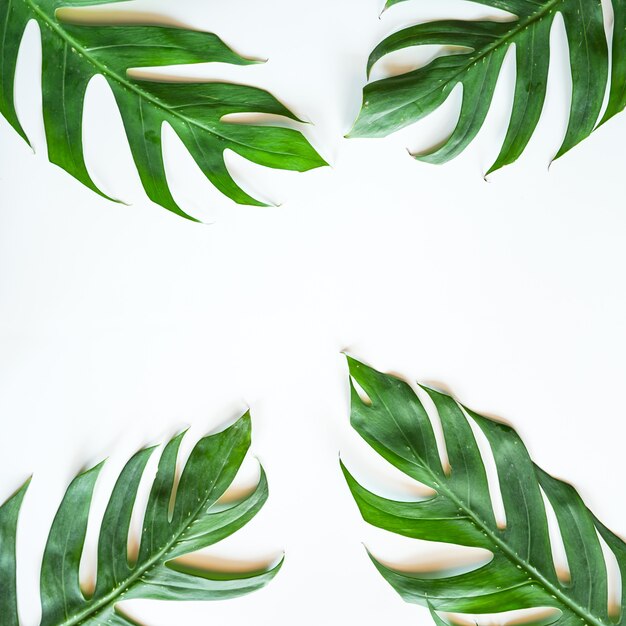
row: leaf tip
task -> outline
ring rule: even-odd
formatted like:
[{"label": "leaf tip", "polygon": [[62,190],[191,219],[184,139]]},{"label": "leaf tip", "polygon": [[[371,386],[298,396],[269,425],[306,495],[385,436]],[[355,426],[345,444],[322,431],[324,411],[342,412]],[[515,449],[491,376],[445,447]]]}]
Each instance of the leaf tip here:
[{"label": "leaf tip", "polygon": [[250,409],[248,408],[244,413],[222,432],[226,432],[228,431],[233,432],[240,431],[249,442],[251,440],[252,426],[252,421]]},{"label": "leaf tip", "polygon": [[346,479],[350,474],[350,473],[343,461],[342,456],[341,458],[341,453],[338,454],[338,459],[341,471]]},{"label": "leaf tip", "polygon": [[342,460],[340,458],[340,466],[342,473],[350,491],[354,497],[355,492],[360,486],[357,480],[356,480]]},{"label": "leaf tip", "polygon": [[33,475],[30,475],[14,493],[11,497],[11,499],[17,499],[21,501],[28,490],[33,479]]},{"label": "leaf tip", "polygon": [[[354,139],[367,138],[368,136],[366,130],[366,124],[362,122],[363,114],[363,109],[365,106],[365,101],[361,104],[361,109],[357,117],[349,131],[344,135],[344,139]],[[369,72],[368,77],[369,79]]]},{"label": "leaf tip", "polygon": [[351,375],[359,370],[363,365],[362,363],[348,353],[346,352],[341,353],[345,356],[348,366]]}]

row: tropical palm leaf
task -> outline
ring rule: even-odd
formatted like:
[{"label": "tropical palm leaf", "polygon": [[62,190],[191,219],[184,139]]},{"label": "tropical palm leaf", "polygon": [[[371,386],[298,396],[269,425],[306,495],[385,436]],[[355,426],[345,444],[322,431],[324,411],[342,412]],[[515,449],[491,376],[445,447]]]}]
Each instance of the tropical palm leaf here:
[{"label": "tropical palm leaf", "polygon": [[[443,163],[459,155],[475,137],[482,126],[490,106],[505,55],[511,46],[515,47],[516,71],[514,101],[507,132],[500,153],[488,173],[514,162],[524,151],[539,121],[546,95],[550,57],[550,32],[558,13],[562,16],[568,39],[572,83],[571,106],[567,131],[555,158],[559,157],[590,135],[598,124],[607,85],[610,63],[612,67],[609,102],[600,123],[608,120],[626,107],[626,6],[622,0],[612,0],[614,14],[612,58],[610,59],[601,0],[476,0],[484,5],[507,11],[516,17],[511,21],[484,20],[480,21],[446,20],[423,23],[401,30],[382,41],[373,51],[368,61],[368,75],[375,63],[385,55],[404,48],[429,44],[461,47],[462,51],[437,57],[424,67],[396,76],[370,83],[364,88],[363,105],[350,137],[378,137],[385,136],[419,120],[440,106],[459,83],[463,86],[461,111],[454,131],[442,144],[414,157],[430,163]],[[404,0],[388,0],[389,7]]]},{"label": "tropical palm leaf", "polygon": [[[428,575],[398,571],[372,558],[379,571],[406,601],[430,606],[432,610],[475,614],[534,608],[559,609],[551,624],[565,626],[583,623],[592,626],[610,626],[616,623],[609,614],[607,568],[598,532],[618,559],[622,573],[626,573],[626,544],[598,521],[589,510],[573,487],[550,476],[533,463],[522,441],[512,428],[465,409],[448,395],[424,387],[435,407],[442,426],[450,469],[442,464],[430,419],[421,401],[408,384],[392,376],[380,373],[357,361],[349,359],[350,374],[370,400],[362,399],[352,384],[352,426],[379,454],[410,477],[433,489],[436,495],[416,502],[401,502],[383,498],[365,489],[343,468],[348,484],[365,520],[373,525],[408,537],[486,549],[493,554],[488,564],[457,575],[441,572]],[[506,519],[506,528],[499,527],[496,521],[485,468],[470,420],[482,430],[493,452]],[[549,534],[543,491],[556,515],[568,562],[571,580],[563,583],[557,575]],[[626,618],[626,588],[623,585],[621,622]]]},{"label": "tropical palm leaf", "polygon": [[188,217],[173,199],[166,179],[162,151],[162,124],[168,122],[181,139],[208,179],[224,194],[238,203],[264,206],[248,194],[232,178],[224,161],[224,151],[228,149],[258,164],[295,171],[304,171],[326,164],[299,131],[282,127],[224,122],[224,116],[235,113],[263,113],[298,119],[268,92],[253,87],[219,82],[186,83],[131,77],[127,70],[134,68],[208,62],[220,62],[242,65],[253,63],[234,52],[214,34],[152,25],[80,25],[63,22],[57,15],[58,8],[103,4],[106,0],[3,0],[0,7],[0,112],[20,135],[28,141],[17,115],[14,100],[14,81],[18,50],[24,29],[30,20],[35,20],[40,26],[43,58],[42,79],[43,109],[49,159],[98,193],[102,193],[93,181],[85,164],[82,137],[83,104],[87,84],[96,75],[102,75],[110,86],[119,108],[133,157],[145,191],[153,201],[178,214]]},{"label": "tropical palm leaf", "polygon": [[[251,573],[214,572],[183,563],[177,558],[213,544],[230,535],[247,523],[262,507],[268,496],[267,482],[263,470],[257,487],[241,501],[226,507],[215,504],[233,480],[250,446],[250,416],[246,414],[225,431],[200,439],[191,453],[178,482],[176,478],[177,455],[183,434],[174,437],[163,450],[144,514],[140,546],[137,561],[131,564],[128,549],[129,527],[139,484],[154,448],[141,450],[130,459],[119,476],[111,495],[100,527],[96,586],[93,595],[86,597],[80,586],[79,571],[93,491],[102,464],[78,475],[68,488],[51,527],[44,553],[41,574],[42,626],[103,625],[128,626],[136,624],[115,607],[119,601],[137,598],[167,600],[215,600],[232,598],[261,588],[275,576],[282,564],[266,571]],[[3,626],[18,626],[15,543],[19,510],[27,487],[23,487],[0,508],[0,611]]]}]

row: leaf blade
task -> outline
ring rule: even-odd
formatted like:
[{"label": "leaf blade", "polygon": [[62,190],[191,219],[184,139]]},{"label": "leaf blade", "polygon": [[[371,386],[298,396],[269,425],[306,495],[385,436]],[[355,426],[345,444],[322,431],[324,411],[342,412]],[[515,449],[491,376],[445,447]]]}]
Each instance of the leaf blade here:
[{"label": "leaf blade", "polygon": [[13,496],[0,506],[0,613],[6,626],[19,626],[17,595],[16,566],[16,540],[18,519],[22,504],[30,481],[27,481]]},{"label": "leaf blade", "polygon": [[[444,163],[457,156],[467,148],[482,126],[494,94],[502,62],[511,45],[515,47],[516,72],[514,101],[506,135],[497,157],[486,174],[491,173],[517,160],[523,153],[539,122],[547,90],[551,30],[556,14],[562,14],[569,45],[569,62],[572,80],[571,105],[566,133],[554,159],[559,158],[585,139],[602,123],[621,111],[626,105],[624,78],[626,74],[625,34],[626,6],[617,0],[612,1],[614,13],[613,47],[610,52],[604,26],[604,13],[601,0],[538,0],[534,3],[523,0],[479,0],[480,4],[509,12],[513,20],[438,20],[404,28],[383,40],[373,51],[368,62],[368,74],[379,59],[399,49],[432,44],[446,46],[465,47],[470,51],[436,58],[425,66],[406,73],[369,83],[364,87],[362,108],[349,137],[384,137],[418,121],[441,105],[458,83],[463,85],[463,102],[455,130],[442,144],[413,156],[431,163]],[[609,77],[611,86],[608,106],[600,123],[599,118]],[[403,0],[390,0],[385,6],[389,7]]]},{"label": "leaf blade", "polygon": [[[135,598],[171,600],[214,600],[227,599],[255,591],[270,582],[281,568],[283,562],[256,571],[222,572],[179,560],[184,556],[215,543],[239,530],[259,512],[268,497],[267,477],[261,467],[258,485],[241,500],[227,506],[217,506],[217,501],[232,483],[249,449],[251,440],[251,418],[248,411],[227,428],[200,439],[193,448],[177,480],[177,459],[184,432],[174,436],[163,449],[148,497],[138,558],[132,563],[129,556],[130,525],[138,490],[154,448],[143,449],[130,458],[119,474],[100,524],[96,586],[92,596],[83,595],[79,572],[94,491],[103,463],[78,475],[69,485],[53,521],[45,548],[41,570],[42,626],[68,626],[114,624],[121,626],[138,626],[116,606],[122,601]],[[15,572],[15,541],[18,513],[26,486],[0,508],[0,607],[4,624],[18,626]]]},{"label": "leaf blade", "polygon": [[41,626],[50,626],[67,622],[73,614],[83,610],[87,601],[80,587],[79,569],[86,533],[90,506],[96,481],[102,468],[102,463],[76,476],[69,486],[53,521],[44,552],[40,582],[42,613]]},{"label": "leaf blade", "polygon": [[[560,614],[549,623],[570,626],[582,622],[595,626],[609,626],[613,623],[609,617],[606,566],[596,531],[602,535],[618,558],[622,572],[626,571],[626,545],[593,517],[572,487],[549,476],[534,465],[522,441],[512,427],[470,411],[448,395],[428,390],[442,423],[451,472],[442,477],[438,474],[439,463],[430,469],[424,455],[415,462],[423,464],[419,473],[407,466],[402,456],[387,453],[396,438],[397,421],[390,415],[369,417],[378,420],[375,431],[361,419],[352,420],[353,427],[370,445],[393,465],[416,480],[431,473],[430,485],[437,494],[425,502],[409,503],[389,500],[366,491],[344,468],[344,474],[365,521],[390,531],[419,539],[488,548],[493,559],[485,565],[449,572],[443,570],[425,573],[399,570],[372,559],[378,570],[405,600],[429,606],[431,610],[473,613],[488,613],[528,608],[556,608]],[[492,515],[484,515],[485,500],[467,498],[467,482],[476,479],[484,490],[485,468],[474,456],[476,443],[472,430],[457,428],[461,420],[471,420],[484,432],[494,457],[506,518],[506,528],[498,528]],[[554,508],[571,565],[573,585],[558,580],[552,555],[542,488]],[[484,538],[472,544],[446,514],[438,521],[433,514],[430,524],[423,524],[428,518],[428,506],[439,499],[471,521]],[[406,402],[406,385],[388,384],[397,394],[395,404],[387,398],[387,407]],[[362,399],[353,392],[351,413],[362,413]],[[378,373],[369,380],[383,380],[395,377]],[[465,475],[453,480],[455,467]],[[356,367],[349,362],[351,376]],[[420,515],[420,507],[425,507],[426,515]],[[379,441],[372,441],[374,431]]]},{"label": "leaf blade", "polygon": [[[109,24],[90,25],[64,22],[56,0],[7,0],[0,11],[0,22],[4,35],[0,40],[0,114],[26,139],[15,110],[13,87],[19,41],[27,22],[34,18],[41,27],[43,64],[42,81],[44,124],[50,161],[58,165],[95,192],[111,200],[93,180],[84,158],[82,128],[85,91],[90,80],[97,75],[103,75],[113,92],[124,123],[125,132],[142,185],[149,198],[175,214],[193,220],[178,204],[171,191],[165,169],[162,144],[162,125],[167,121],[188,145],[197,143],[190,135],[198,135],[209,157],[199,158],[198,150],[194,150],[194,158],[207,177],[221,193],[237,203],[264,206],[263,202],[246,193],[230,174],[223,161],[224,150],[236,150],[243,140],[256,148],[245,150],[244,157],[260,165],[302,172],[327,164],[299,130],[283,129],[272,123],[266,126],[242,125],[228,137],[225,133],[231,125],[222,119],[226,114],[236,112],[263,113],[269,96],[263,89],[239,85],[204,82],[186,84],[156,77],[149,80],[137,78],[128,71],[136,68],[212,62],[246,65],[255,62],[234,52],[215,34],[147,24]],[[206,124],[205,113],[189,105],[206,89],[211,89],[219,109],[208,107],[214,113]],[[267,147],[277,138],[292,151],[279,155]],[[62,7],[80,7],[101,4],[101,1],[69,0]],[[296,119],[287,108],[276,101],[275,114]],[[233,90],[240,92],[237,99],[230,99]]]}]

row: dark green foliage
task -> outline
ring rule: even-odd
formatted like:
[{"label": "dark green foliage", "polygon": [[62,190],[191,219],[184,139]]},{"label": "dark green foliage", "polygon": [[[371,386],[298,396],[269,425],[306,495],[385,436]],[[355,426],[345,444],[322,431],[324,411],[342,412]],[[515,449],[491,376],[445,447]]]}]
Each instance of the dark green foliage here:
[{"label": "dark green foliage", "polygon": [[25,26],[31,20],[36,20],[41,30],[43,62],[42,75],[43,112],[49,159],[95,191],[101,193],[89,175],[84,159],[82,135],[83,103],[88,82],[97,74],[104,76],[116,99],[134,160],[145,191],[153,201],[178,214],[188,217],[174,201],[167,182],[162,153],[162,126],[165,121],[174,129],[209,180],[224,194],[238,203],[264,206],[240,188],[230,175],[224,161],[224,151],[228,149],[258,164],[290,170],[304,171],[326,164],[300,132],[282,127],[223,122],[222,117],[234,113],[266,113],[297,119],[288,109],[267,92],[254,87],[218,82],[181,83],[162,80],[142,80],[129,76],[128,69],[135,68],[209,62],[220,62],[243,65],[253,62],[236,54],[214,34],[154,25],[79,25],[62,22],[57,16],[57,9],[102,4],[106,0],[1,0],[0,14],[0,112],[23,138],[28,141],[16,114],[14,99],[14,80],[18,49]]},{"label": "dark green foliage", "polygon": [[[516,78],[513,108],[503,146],[489,173],[514,162],[524,151],[538,123],[546,95],[550,57],[550,31],[557,15],[562,14],[568,38],[572,83],[571,111],[566,135],[555,158],[559,157],[590,135],[596,127],[624,109],[626,105],[626,6],[622,0],[612,0],[614,19],[612,53],[609,49],[604,27],[604,16],[600,0],[478,0],[481,4],[507,11],[516,18],[511,21],[480,21],[446,20],[423,23],[403,29],[382,41],[370,55],[368,73],[376,62],[387,54],[405,48],[430,44],[463,47],[462,51],[437,57],[427,65],[411,72],[370,83],[365,87],[362,109],[350,137],[378,137],[385,136],[419,120],[440,106],[458,83],[463,85],[462,106],[458,122],[452,134],[439,146],[415,156],[422,161],[442,164],[460,154],[476,136],[486,117],[505,55],[511,46],[515,46]],[[608,80],[610,62],[612,66],[609,102],[603,118],[599,120]],[[389,0],[387,6],[403,1]]]},{"label": "dark green foliage", "polygon": [[[248,450],[250,443],[250,417],[246,414],[226,430],[202,439],[195,445],[176,487],[176,471],[178,451],[183,434],[176,436],[167,445],[162,453],[145,512],[138,559],[135,563],[129,563],[128,544],[131,517],[140,481],[154,448],[141,450],[130,459],[120,474],[110,498],[101,524],[99,537],[97,581],[94,595],[86,598],[80,586],[79,571],[93,491],[102,464],[78,475],[69,486],[52,525],[44,553],[41,574],[42,626],[102,625],[137,626],[115,607],[119,601],[136,598],[167,600],[215,600],[231,598],[260,589],[275,576],[281,566],[255,573],[214,572],[180,563],[177,558],[209,546],[234,533],[251,520],[267,500],[268,490],[264,471],[255,490],[240,501],[225,508],[216,504],[233,480]],[[0,612],[3,626],[19,626],[17,609],[15,544],[19,511],[26,486],[0,507]]]},{"label": "dark green foliage", "polygon": [[[450,468],[445,470],[440,459],[431,421],[421,401],[408,384],[393,376],[383,374],[357,361],[349,359],[350,375],[366,393],[372,404],[364,402],[352,386],[352,425],[372,448],[403,473],[435,490],[434,496],[415,502],[398,502],[381,497],[365,489],[343,468],[348,484],[365,520],[373,525],[404,536],[489,550],[493,557],[487,564],[457,575],[441,572],[427,575],[398,571],[371,558],[380,572],[405,600],[429,606],[433,610],[464,613],[491,613],[539,607],[559,609],[551,623],[560,626],[610,626],[624,621],[626,605],[626,584],[622,589],[622,612],[618,623],[609,616],[607,567],[598,535],[602,536],[617,558],[623,574],[626,569],[626,544],[596,519],[572,486],[547,474],[533,463],[521,439],[511,427],[470,411],[445,394],[426,388],[441,421]],[[470,424],[470,419],[482,430],[493,452],[506,516],[506,528],[500,528],[496,522],[484,463]],[[568,561],[572,581],[565,583],[558,578],[553,559],[542,490],[556,514]],[[444,622],[436,615],[439,626]]]}]

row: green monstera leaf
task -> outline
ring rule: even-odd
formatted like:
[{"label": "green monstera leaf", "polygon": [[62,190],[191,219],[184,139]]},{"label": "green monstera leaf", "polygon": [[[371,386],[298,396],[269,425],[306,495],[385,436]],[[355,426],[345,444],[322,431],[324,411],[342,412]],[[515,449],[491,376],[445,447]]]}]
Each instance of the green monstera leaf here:
[{"label": "green monstera leaf", "polygon": [[[349,359],[350,376],[368,396],[363,399],[353,384],[351,421],[354,428],[375,451],[411,478],[432,488],[435,494],[420,501],[404,502],[386,499],[365,489],[343,468],[350,489],[365,520],[373,525],[407,537],[486,549],[493,555],[487,564],[457,575],[444,572],[423,574],[396,570],[372,558],[380,573],[406,601],[430,606],[439,626],[445,623],[434,611],[476,614],[535,608],[558,609],[550,622],[556,626],[613,626],[626,620],[626,584],[622,590],[620,622],[609,614],[607,566],[598,533],[615,554],[623,577],[626,573],[626,544],[597,520],[572,486],[549,475],[534,464],[518,434],[511,427],[467,410],[446,394],[426,388],[440,419],[450,468],[442,464],[430,419],[421,401],[409,385],[393,376],[383,374],[357,361]],[[484,433],[493,453],[506,517],[506,528],[501,528],[496,521],[485,468],[470,420]],[[544,492],[556,516],[567,557],[571,580],[564,582],[557,576],[549,534]]]},{"label": "green monstera leaf", "polygon": [[[268,496],[267,481],[263,470],[257,487],[239,502],[225,506],[216,503],[233,480],[249,448],[251,428],[249,414],[245,415],[224,431],[203,438],[195,446],[178,481],[176,481],[178,451],[183,435],[175,436],[163,450],[144,514],[139,554],[135,562],[130,562],[128,547],[130,522],[140,480],[154,448],[142,450],[131,458],[121,472],[111,495],[100,527],[96,586],[93,594],[87,597],[81,589],[79,571],[93,491],[102,464],[78,475],[69,486],[52,525],[44,553],[41,571],[42,626],[103,625],[132,626],[137,624],[115,607],[119,601],[137,598],[164,600],[215,600],[232,598],[260,589],[275,576],[282,565],[260,572],[239,573],[211,571],[179,561],[179,557],[211,545],[239,530],[260,510]],[[26,490],[24,486],[0,508],[0,615],[3,626],[19,626],[16,590],[16,556],[15,549],[18,514]]]},{"label": "green monstera leaf", "polygon": [[[461,47],[453,53],[439,56],[424,67],[399,75],[370,83],[365,87],[361,112],[349,137],[379,137],[388,135],[421,119],[441,105],[459,83],[463,89],[461,110],[455,130],[443,143],[414,157],[432,163],[443,163],[459,155],[475,137],[482,126],[492,101],[497,80],[507,51],[514,45],[516,64],[514,100],[507,132],[500,152],[489,173],[515,161],[525,149],[539,121],[546,95],[550,57],[550,32],[558,13],[562,16],[568,37],[572,84],[571,107],[566,135],[555,158],[559,157],[590,135],[596,127],[624,109],[626,105],[626,6],[622,0],[612,0],[614,15],[612,53],[609,52],[601,0],[477,0],[481,4],[512,13],[515,19],[507,21],[485,20],[478,21],[450,20],[428,22],[406,28],[386,38],[373,50],[368,63],[368,74],[379,59],[397,50],[426,44]],[[608,105],[600,121],[600,117],[611,65],[612,71]],[[404,0],[388,0],[388,7]]]},{"label": "green monstera leaf", "polygon": [[162,126],[165,121],[173,128],[209,180],[224,194],[238,203],[265,206],[247,193],[232,178],[223,159],[226,148],[260,165],[297,171],[305,171],[326,164],[306,139],[296,130],[270,125],[243,124],[224,121],[224,116],[236,113],[262,113],[297,119],[286,107],[266,91],[248,86],[218,82],[185,83],[132,77],[127,70],[135,68],[209,62],[218,62],[242,65],[254,62],[239,56],[214,34],[169,27],[133,24],[89,25],[68,23],[59,18],[58,9],[66,7],[79,7],[103,4],[106,0],[3,0],[0,7],[0,112],[20,135],[28,141],[17,115],[14,100],[14,81],[18,50],[24,29],[30,19],[38,22],[41,33],[43,62],[42,75],[43,112],[49,159],[96,192],[102,193],[91,178],[84,160],[82,130],[84,96],[89,81],[96,75],[102,75],[112,90],[121,114],[134,161],[146,193],[155,202],[175,213],[188,217],[172,197],[165,173],[162,150]]}]

